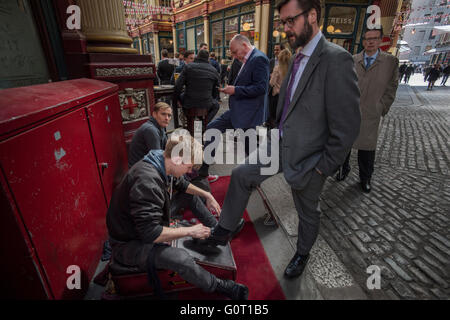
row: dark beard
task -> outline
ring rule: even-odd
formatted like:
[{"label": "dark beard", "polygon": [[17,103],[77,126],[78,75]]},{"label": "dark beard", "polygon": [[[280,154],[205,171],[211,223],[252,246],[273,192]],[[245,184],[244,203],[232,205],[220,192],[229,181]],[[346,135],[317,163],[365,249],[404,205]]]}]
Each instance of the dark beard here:
[{"label": "dark beard", "polygon": [[298,36],[294,33],[288,32],[287,35],[289,36],[294,35],[295,37],[295,41],[294,43],[290,43],[291,47],[295,50],[300,47],[304,47],[310,40],[313,32],[311,24],[310,25],[306,18],[304,22],[304,27],[302,33]]}]

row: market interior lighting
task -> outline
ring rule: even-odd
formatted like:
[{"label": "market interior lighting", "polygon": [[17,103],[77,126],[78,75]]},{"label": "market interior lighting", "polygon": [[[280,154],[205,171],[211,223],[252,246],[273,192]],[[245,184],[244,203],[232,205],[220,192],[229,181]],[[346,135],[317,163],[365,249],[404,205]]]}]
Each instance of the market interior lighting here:
[{"label": "market interior lighting", "polygon": [[243,30],[245,31],[249,31],[250,29],[250,24],[248,23],[244,23],[243,26]]},{"label": "market interior lighting", "polygon": [[273,37],[275,37],[275,38],[280,36],[280,32],[278,30],[274,30],[276,31],[273,31]]},{"label": "market interior lighting", "polygon": [[331,25],[327,27],[327,32],[329,33],[333,33],[335,29],[334,26]]}]

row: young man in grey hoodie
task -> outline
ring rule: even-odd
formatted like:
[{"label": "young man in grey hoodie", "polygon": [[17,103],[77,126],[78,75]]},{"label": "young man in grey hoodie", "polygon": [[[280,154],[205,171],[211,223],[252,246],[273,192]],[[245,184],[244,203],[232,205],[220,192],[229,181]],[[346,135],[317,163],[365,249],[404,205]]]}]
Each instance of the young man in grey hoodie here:
[{"label": "young man in grey hoodie", "polygon": [[[211,229],[201,224],[188,227],[170,228],[170,205],[171,193],[173,189],[206,198],[206,204],[209,210],[213,210],[220,214],[221,208],[217,202],[211,194],[189,183],[182,176],[192,171],[194,159],[202,159],[202,146],[196,140],[189,136],[177,136],[173,135],[168,142],[164,151],[160,150],[152,150],[131,168],[116,189],[111,200],[107,215],[107,224],[112,249],[113,263],[118,263],[125,266],[137,268],[141,271],[148,271],[150,278],[155,285],[154,291],[158,291],[156,269],[167,269],[177,272],[183,279],[207,292],[217,292],[233,299],[248,299],[248,288],[231,280],[221,280],[198,265],[190,255],[183,249],[172,247],[165,243],[184,237],[191,237],[195,239],[206,239],[211,233]],[[190,150],[190,160],[186,161],[186,150]],[[174,150],[183,150],[177,154]]]},{"label": "young man in grey hoodie", "polygon": [[[166,129],[169,124],[172,117],[172,109],[167,103],[159,102],[155,104],[152,117],[139,128],[134,135],[129,150],[128,164],[130,168],[139,161],[152,150],[162,150],[165,148],[167,141]],[[183,208],[189,208],[197,219],[198,218],[202,224],[211,228],[217,226],[217,220],[208,210],[200,197],[182,192],[177,192],[173,197],[171,203],[171,215],[174,216]],[[201,184],[194,182],[197,186],[209,191]]]}]

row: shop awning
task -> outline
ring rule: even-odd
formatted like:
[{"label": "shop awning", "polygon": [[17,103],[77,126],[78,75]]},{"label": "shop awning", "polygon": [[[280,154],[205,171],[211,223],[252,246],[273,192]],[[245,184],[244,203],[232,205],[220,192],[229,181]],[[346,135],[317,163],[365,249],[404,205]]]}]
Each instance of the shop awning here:
[{"label": "shop awning", "polygon": [[424,52],[424,55],[428,55],[436,53],[437,50],[434,48],[431,49]]},{"label": "shop awning", "polygon": [[447,25],[443,26],[437,26],[433,27],[434,32],[437,34],[449,33],[450,31],[450,25]]}]

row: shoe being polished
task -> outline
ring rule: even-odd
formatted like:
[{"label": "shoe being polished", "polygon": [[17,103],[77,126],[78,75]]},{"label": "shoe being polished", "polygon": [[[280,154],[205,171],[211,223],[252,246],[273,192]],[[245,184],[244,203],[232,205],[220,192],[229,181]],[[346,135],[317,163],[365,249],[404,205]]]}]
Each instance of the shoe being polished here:
[{"label": "shoe being polished", "polygon": [[341,166],[338,171],[338,172],[336,176],[336,180],[339,181],[344,181],[348,175],[350,171],[350,168],[345,168]]},{"label": "shoe being polished", "polygon": [[362,181],[361,182],[361,187],[363,192],[366,193],[370,193],[371,189],[371,187],[370,180],[364,180]]},{"label": "shoe being polished", "polygon": [[300,276],[303,272],[306,266],[309,259],[309,254],[305,256],[300,255],[296,253],[289,263],[285,270],[285,271],[284,275],[288,278],[294,278]]},{"label": "shoe being polished", "polygon": [[245,221],[242,217],[239,222],[237,227],[236,228],[231,234],[231,239],[232,239],[240,233],[244,226],[245,222]]},{"label": "shoe being polished", "polygon": [[248,287],[242,284],[237,283],[231,280],[225,280],[217,278],[217,283],[216,292],[220,293],[233,300],[247,300],[248,298]]},{"label": "shoe being polished", "polygon": [[216,246],[221,245],[219,246],[224,246],[231,240],[232,236],[232,232],[228,230],[223,228],[219,225],[217,225],[217,226],[213,228],[209,237],[205,239],[193,239],[195,240],[197,244],[201,245]]}]

